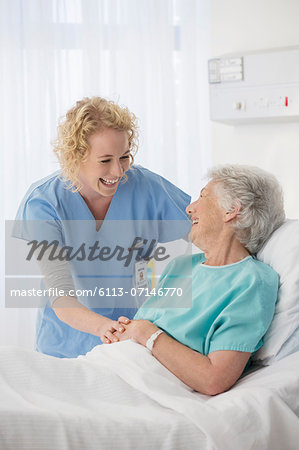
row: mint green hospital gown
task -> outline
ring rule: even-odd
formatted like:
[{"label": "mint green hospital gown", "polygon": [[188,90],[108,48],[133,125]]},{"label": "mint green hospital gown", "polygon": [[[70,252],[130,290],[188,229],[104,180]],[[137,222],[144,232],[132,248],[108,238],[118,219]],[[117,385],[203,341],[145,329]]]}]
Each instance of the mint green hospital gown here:
[{"label": "mint green hospital gown", "polygon": [[[147,319],[165,331],[172,337],[187,346],[205,355],[217,350],[231,350],[255,353],[263,344],[263,338],[273,318],[278,291],[279,279],[277,274],[272,268],[250,256],[236,263],[222,266],[209,266],[201,264],[205,261],[204,253],[175,258],[167,267],[161,277],[158,287],[162,296],[152,295],[137,312],[134,319]],[[174,288],[178,290],[168,291],[167,288]],[[170,296],[173,291],[176,295]]]}]

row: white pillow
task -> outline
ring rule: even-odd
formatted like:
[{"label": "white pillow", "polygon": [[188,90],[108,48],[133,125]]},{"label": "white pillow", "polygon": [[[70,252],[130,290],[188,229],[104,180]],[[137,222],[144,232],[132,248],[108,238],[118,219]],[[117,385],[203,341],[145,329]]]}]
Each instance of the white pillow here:
[{"label": "white pillow", "polygon": [[264,346],[254,355],[253,359],[263,364],[269,364],[287,355],[299,350],[299,220],[286,220],[271,236],[264,246],[257,254],[257,258],[263,262],[271,266],[280,276],[280,286],[273,320],[264,338]]}]

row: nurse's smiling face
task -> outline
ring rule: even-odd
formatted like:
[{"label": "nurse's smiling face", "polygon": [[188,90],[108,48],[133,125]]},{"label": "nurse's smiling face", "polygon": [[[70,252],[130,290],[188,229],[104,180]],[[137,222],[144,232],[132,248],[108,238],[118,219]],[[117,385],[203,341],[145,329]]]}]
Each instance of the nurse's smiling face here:
[{"label": "nurse's smiling face", "polygon": [[88,139],[89,147],[89,154],[85,162],[82,163],[80,168],[79,177],[83,185],[83,190],[90,194],[97,193],[104,197],[112,197],[116,191],[123,174],[130,168],[130,153],[128,137],[126,131],[116,130],[112,128],[107,128],[102,131],[97,132]]}]

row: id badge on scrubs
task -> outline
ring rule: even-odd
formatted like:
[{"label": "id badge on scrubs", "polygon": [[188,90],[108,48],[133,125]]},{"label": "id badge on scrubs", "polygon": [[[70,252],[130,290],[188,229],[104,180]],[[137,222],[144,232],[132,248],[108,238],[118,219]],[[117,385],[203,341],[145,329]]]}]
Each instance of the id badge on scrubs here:
[{"label": "id badge on scrubs", "polygon": [[135,283],[136,289],[143,288],[145,289],[148,288],[147,268],[147,261],[142,260],[144,261],[135,262]]}]

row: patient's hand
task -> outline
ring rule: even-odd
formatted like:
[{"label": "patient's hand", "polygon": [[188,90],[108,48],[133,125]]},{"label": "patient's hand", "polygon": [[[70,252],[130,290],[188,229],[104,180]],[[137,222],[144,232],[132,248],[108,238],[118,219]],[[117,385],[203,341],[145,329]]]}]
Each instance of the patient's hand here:
[{"label": "patient's hand", "polygon": [[139,343],[145,346],[147,341],[151,335],[157,331],[158,327],[151,322],[146,320],[132,320],[129,324],[125,325],[125,331],[121,332],[119,331],[115,331],[112,336],[116,336],[119,341],[127,340],[129,339],[133,339]]},{"label": "patient's hand", "polygon": [[119,341],[119,337],[114,334],[116,331],[120,334],[122,334],[125,330],[125,329],[124,325],[128,325],[130,323],[130,319],[126,317],[122,316],[120,316],[117,321],[109,321],[109,325],[111,325],[100,335],[101,339],[104,344],[110,344],[110,343]]}]

